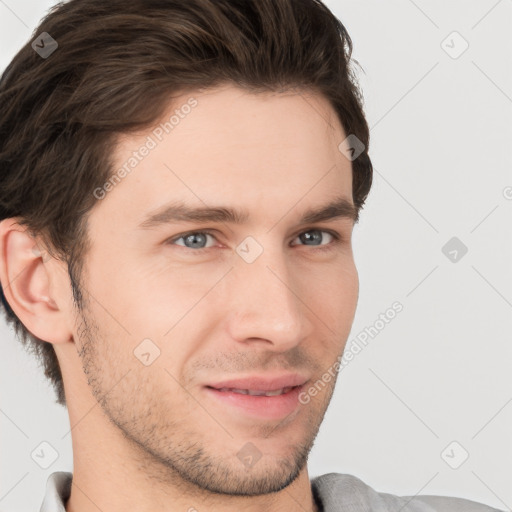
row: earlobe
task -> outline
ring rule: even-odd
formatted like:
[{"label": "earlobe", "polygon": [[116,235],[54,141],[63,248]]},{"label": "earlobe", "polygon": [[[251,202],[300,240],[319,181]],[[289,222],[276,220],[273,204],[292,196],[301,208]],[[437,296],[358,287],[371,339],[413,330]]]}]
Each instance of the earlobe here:
[{"label": "earlobe", "polygon": [[48,257],[42,254],[37,245],[37,240],[33,238],[25,227],[20,225],[17,218],[9,218],[0,222],[0,281],[5,297],[11,308],[29,332],[40,339],[53,343],[62,343],[72,340],[72,334],[67,327],[65,312],[60,309],[53,294],[51,274],[52,270],[48,262]]}]

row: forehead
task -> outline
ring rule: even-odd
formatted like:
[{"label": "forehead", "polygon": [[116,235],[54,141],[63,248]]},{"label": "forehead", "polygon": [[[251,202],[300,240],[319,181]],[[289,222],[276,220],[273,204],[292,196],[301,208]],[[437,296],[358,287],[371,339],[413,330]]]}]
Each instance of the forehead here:
[{"label": "forehead", "polygon": [[352,197],[352,169],[350,161],[339,151],[338,146],[347,137],[332,107],[324,97],[311,92],[251,93],[233,86],[223,86],[218,88],[200,92],[189,92],[173,97],[159,121],[145,131],[120,136],[114,156],[114,172],[123,175],[110,189],[98,207],[114,216],[122,211],[126,222],[138,223],[145,213],[172,200],[178,200],[195,204],[227,204],[247,210],[265,211],[269,208],[276,213],[304,200],[307,205],[326,202],[326,195]]}]

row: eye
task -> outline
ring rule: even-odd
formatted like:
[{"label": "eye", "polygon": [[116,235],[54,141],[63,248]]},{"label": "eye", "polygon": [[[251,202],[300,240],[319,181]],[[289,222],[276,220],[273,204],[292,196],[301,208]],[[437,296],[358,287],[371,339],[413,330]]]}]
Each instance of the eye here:
[{"label": "eye", "polygon": [[[304,242],[313,242],[308,245],[317,246],[321,246],[320,249],[328,249],[332,248],[332,246],[340,241],[340,236],[334,232],[317,229],[310,229],[299,234],[297,238]],[[326,234],[333,239],[333,243],[321,244],[323,237],[322,234]]]},{"label": "eye", "polygon": [[[330,250],[337,244],[341,242],[341,237],[338,233],[329,230],[309,229],[299,234],[295,239],[299,239],[304,245],[318,248],[318,250]],[[168,243],[172,245],[178,245],[187,249],[193,249],[196,254],[209,249],[213,246],[206,246],[208,236],[215,238],[214,234],[209,231],[193,231],[181,235],[168,240]],[[331,237],[331,242],[321,243],[324,239],[324,233]],[[183,245],[176,242],[183,240]]]},{"label": "eye", "polygon": [[[171,244],[179,240],[184,240],[185,246],[187,248],[195,249],[199,250],[210,248],[203,246],[208,236],[214,237],[212,233],[205,231],[199,231],[195,232],[186,233],[169,241]],[[180,243],[176,245],[181,245]]]}]

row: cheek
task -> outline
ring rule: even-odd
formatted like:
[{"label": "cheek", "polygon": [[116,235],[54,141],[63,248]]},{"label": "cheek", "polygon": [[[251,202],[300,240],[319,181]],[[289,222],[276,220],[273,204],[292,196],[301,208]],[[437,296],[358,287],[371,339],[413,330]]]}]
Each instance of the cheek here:
[{"label": "cheek", "polygon": [[349,267],[345,269],[341,276],[342,287],[343,289],[344,299],[346,306],[352,305],[353,309],[352,313],[355,313],[355,309],[357,305],[358,298],[359,292],[359,279],[357,270],[354,264]]},{"label": "cheek", "polygon": [[303,268],[298,274],[300,277],[296,279],[303,291],[304,297],[314,299],[317,304],[320,303],[324,308],[338,310],[341,308],[350,310],[352,305],[357,302],[359,287],[358,272],[352,259],[347,258],[338,262],[334,262],[317,268]]},{"label": "cheek", "polygon": [[202,301],[208,292],[230,267],[223,265],[213,265],[199,264],[186,266],[163,256],[145,262],[135,259],[130,259],[125,256],[115,259],[106,257],[97,259],[96,265],[92,264],[88,288],[94,297],[110,314],[106,321],[118,321],[133,337],[141,339],[155,337],[160,338],[176,325],[192,315],[196,305]]},{"label": "cheek", "polygon": [[[191,265],[187,267],[174,264],[168,261],[166,265],[155,265],[137,273],[135,287],[127,292],[132,305],[127,304],[127,310],[131,311],[131,317],[137,329],[144,325],[151,327],[152,332],[167,338],[173,337],[185,328],[194,331],[197,325],[203,321],[205,315],[213,308],[212,301],[217,295],[214,290],[230,267],[222,264],[212,265],[205,264]],[[139,302],[138,307],[132,307],[135,301]]]},{"label": "cheek", "polygon": [[353,263],[347,263],[342,266],[333,267],[319,275],[316,287],[307,288],[304,283],[304,295],[306,304],[311,304],[312,311],[317,312],[321,320],[312,318],[319,330],[324,331],[328,338],[336,337],[338,345],[340,341],[345,342],[350,332],[357,305],[359,289],[358,273]]}]

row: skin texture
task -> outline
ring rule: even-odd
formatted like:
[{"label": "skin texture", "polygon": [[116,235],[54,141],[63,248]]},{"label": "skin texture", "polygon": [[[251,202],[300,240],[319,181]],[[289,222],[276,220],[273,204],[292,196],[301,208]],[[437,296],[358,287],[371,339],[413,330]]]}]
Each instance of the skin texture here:
[{"label": "skin texture", "polygon": [[[66,512],[117,511],[315,511],[306,462],[334,390],[335,380],[284,420],[255,419],[208,396],[203,386],[222,379],[294,371],[310,377],[310,384],[322,378],[343,351],[354,317],[358,296],[358,277],[351,246],[353,220],[344,218],[304,225],[298,219],[307,208],[323,205],[340,195],[352,202],[352,164],[337,148],[346,136],[330,104],[316,93],[299,92],[253,94],[228,84],[208,91],[188,92],[171,100],[163,121],[192,96],[198,103],[90,212],[88,230],[93,245],[86,258],[81,283],[85,301],[83,312],[74,308],[70,281],[63,262],[37,256],[35,241],[12,219],[1,222],[1,278],[8,302],[27,328],[40,338],[54,344],[64,378],[74,455],[73,484]],[[144,218],[174,199],[195,206],[220,205],[246,209],[250,215],[246,224],[179,222],[148,229],[137,228]],[[121,137],[114,157],[118,168],[146,141],[152,130]],[[235,250],[248,235],[258,242],[264,251],[249,265]],[[133,353],[145,338],[161,350],[159,356],[147,367]],[[262,455],[249,469],[236,454],[250,441]],[[201,252],[179,235],[207,229],[215,232],[195,242],[208,248]],[[298,235],[320,229],[321,245],[332,247],[324,252]],[[343,237],[339,244],[324,230],[333,230]]]}]

